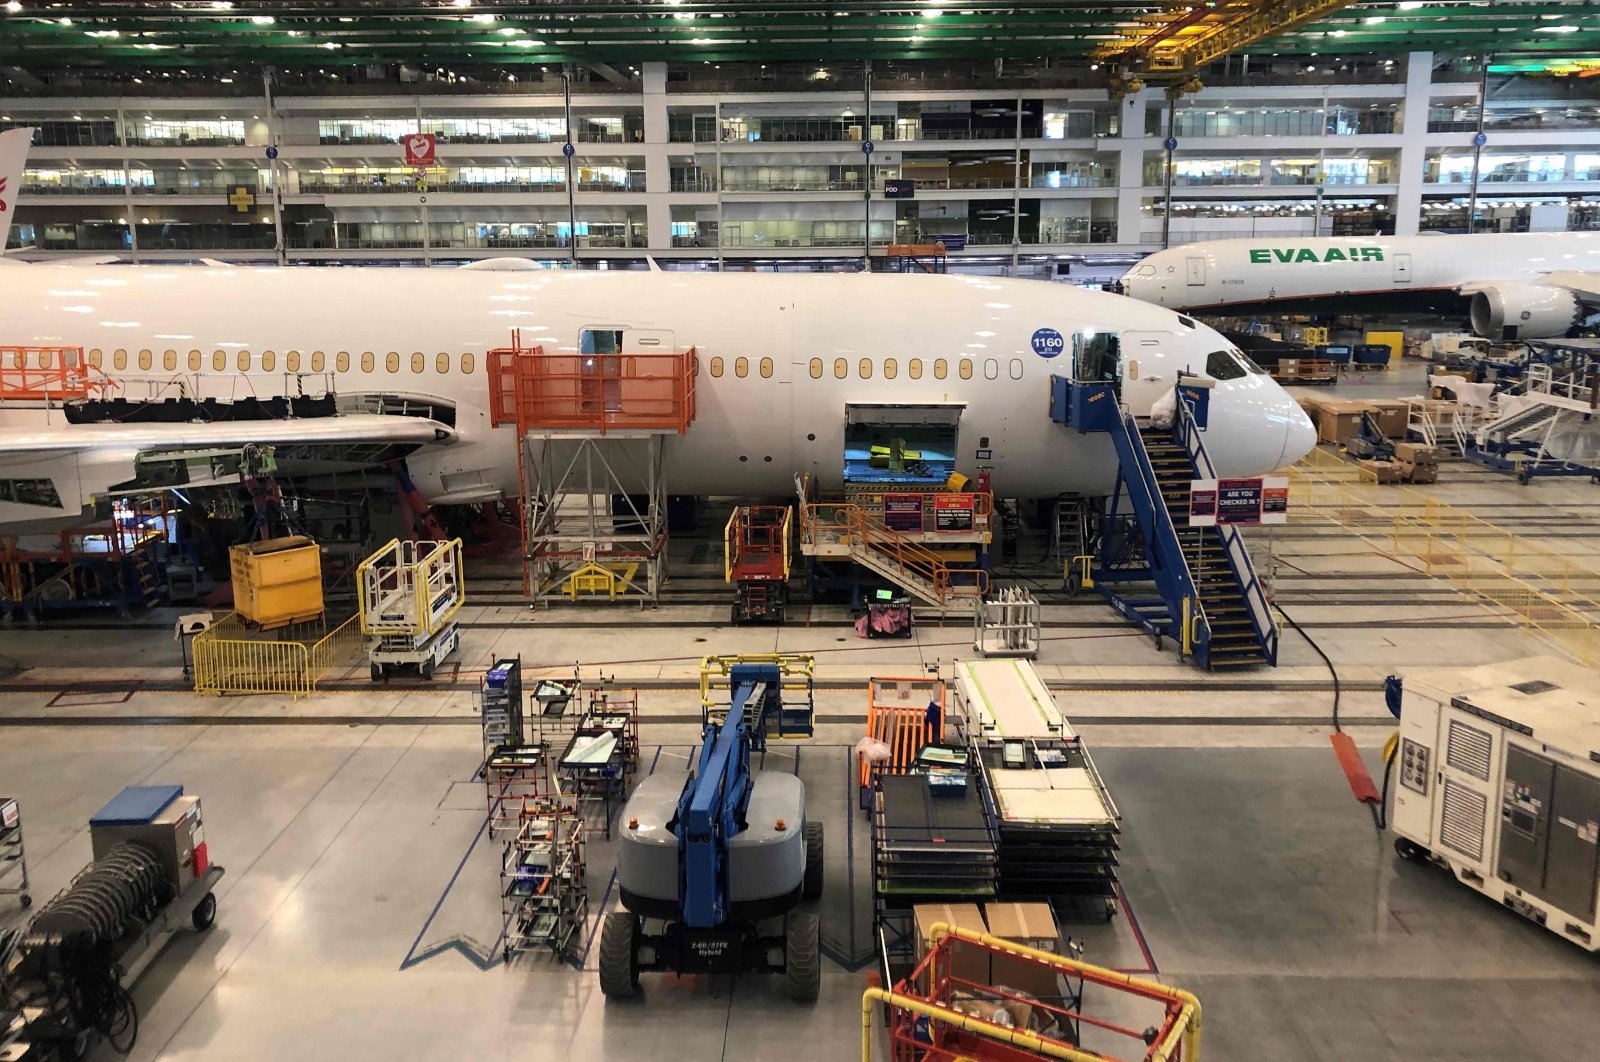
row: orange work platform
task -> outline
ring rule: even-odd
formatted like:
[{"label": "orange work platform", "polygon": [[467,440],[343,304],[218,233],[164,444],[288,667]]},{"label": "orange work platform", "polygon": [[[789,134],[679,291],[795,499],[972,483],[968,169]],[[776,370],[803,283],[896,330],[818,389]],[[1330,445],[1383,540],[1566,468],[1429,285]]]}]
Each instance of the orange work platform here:
[{"label": "orange work platform", "polygon": [[83,399],[110,386],[113,382],[98,370],[87,366],[82,347],[36,346],[0,346],[0,400],[37,401]]},{"label": "orange work platform", "polygon": [[547,353],[540,347],[522,347],[515,337],[512,346],[489,351],[490,422],[494,425],[515,424],[520,432],[558,430],[596,433],[635,431],[683,434],[695,417],[695,382],[698,369],[696,351],[588,354],[578,353]]},{"label": "orange work platform", "polygon": [[[1036,1062],[1045,1058],[1073,1062],[1199,1062],[1201,1010],[1199,1001],[1188,992],[1071,958],[947,924],[937,922],[929,928],[931,949],[912,975],[890,989],[868,988],[862,1000],[862,1061],[873,1062],[872,1017],[881,1004],[887,1017],[890,1062]],[[1004,985],[1020,981],[1067,985],[1067,995],[1040,997]],[[1109,1002],[1106,1018],[1083,1012],[1084,988],[1089,984]]]}]

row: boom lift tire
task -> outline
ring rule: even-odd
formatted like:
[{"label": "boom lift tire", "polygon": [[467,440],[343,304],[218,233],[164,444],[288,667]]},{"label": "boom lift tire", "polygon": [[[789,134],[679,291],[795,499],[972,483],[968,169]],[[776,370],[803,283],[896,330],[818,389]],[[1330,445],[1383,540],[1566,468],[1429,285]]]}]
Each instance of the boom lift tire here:
[{"label": "boom lift tire", "polygon": [[608,914],[602,930],[599,955],[599,980],[602,993],[607,999],[616,1000],[632,999],[638,995],[640,984],[637,956],[638,917],[626,911],[618,911]]},{"label": "boom lift tire", "polygon": [[815,901],[821,897],[824,885],[824,859],[825,849],[823,823],[808,820],[805,826],[805,842],[806,864],[803,882],[802,897],[803,901]]},{"label": "boom lift tire", "polygon": [[820,918],[817,914],[792,912],[785,918],[785,978],[788,997],[795,1002],[814,1002],[819,996],[821,979]]}]

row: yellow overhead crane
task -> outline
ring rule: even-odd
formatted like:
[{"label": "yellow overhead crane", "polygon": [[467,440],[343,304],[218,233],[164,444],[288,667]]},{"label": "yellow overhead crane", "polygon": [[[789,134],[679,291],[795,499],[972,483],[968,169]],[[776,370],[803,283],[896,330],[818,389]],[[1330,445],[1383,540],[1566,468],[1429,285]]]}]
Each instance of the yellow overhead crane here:
[{"label": "yellow overhead crane", "polygon": [[1111,81],[1114,96],[1140,89],[1143,77],[1178,78],[1184,92],[1200,89],[1195,70],[1230,53],[1346,8],[1353,0],[1196,0],[1169,4],[1163,12],[1143,17],[1137,26],[1122,29],[1120,39],[1101,45],[1093,57],[1117,70]]}]

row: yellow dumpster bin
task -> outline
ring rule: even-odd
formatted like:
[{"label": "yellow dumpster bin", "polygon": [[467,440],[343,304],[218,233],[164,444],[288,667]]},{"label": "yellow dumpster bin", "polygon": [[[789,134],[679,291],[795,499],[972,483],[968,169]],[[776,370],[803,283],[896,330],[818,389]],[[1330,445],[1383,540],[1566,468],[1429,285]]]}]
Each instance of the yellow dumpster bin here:
[{"label": "yellow dumpster bin", "polygon": [[269,629],[313,618],[324,612],[319,548],[309,537],[290,536],[237,545],[229,549],[235,611],[248,623]]}]

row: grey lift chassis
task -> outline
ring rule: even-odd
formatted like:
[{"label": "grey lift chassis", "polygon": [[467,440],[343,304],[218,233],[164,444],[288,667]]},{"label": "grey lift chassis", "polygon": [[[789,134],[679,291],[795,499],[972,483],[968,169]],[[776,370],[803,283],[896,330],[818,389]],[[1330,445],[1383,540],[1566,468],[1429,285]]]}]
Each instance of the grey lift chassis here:
[{"label": "grey lift chassis", "polygon": [[628,999],[638,994],[641,971],[716,973],[782,972],[791,999],[814,1002],[820,991],[821,963],[818,915],[794,910],[803,901],[816,899],[822,892],[824,842],[821,824],[805,820],[805,784],[795,775],[774,771],[749,771],[751,740],[760,741],[771,712],[782,711],[778,668],[752,664],[733,668],[733,703],[719,726],[707,725],[696,768],[685,784],[664,773],[643,780],[625,808],[617,856],[618,883],[623,910],[607,916],[600,943],[599,981],[608,999]]}]

